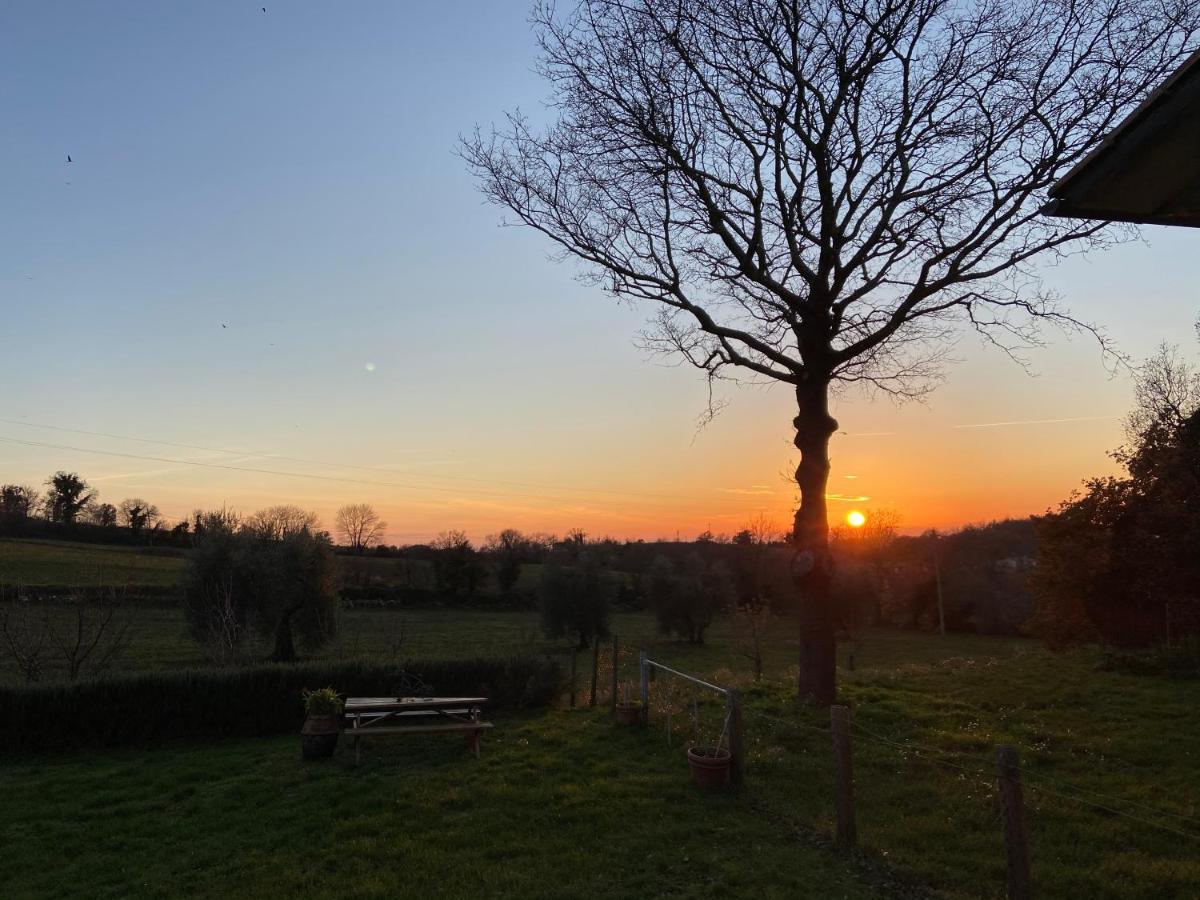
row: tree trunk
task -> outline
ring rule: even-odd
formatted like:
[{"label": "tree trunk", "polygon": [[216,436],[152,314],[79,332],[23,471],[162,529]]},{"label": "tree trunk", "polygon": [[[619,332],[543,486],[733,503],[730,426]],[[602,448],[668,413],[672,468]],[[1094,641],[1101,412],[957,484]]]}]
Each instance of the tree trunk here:
[{"label": "tree trunk", "polygon": [[795,475],[802,498],[794,520],[793,542],[795,549],[792,572],[799,603],[799,670],[797,702],[825,707],[834,704],[836,693],[836,668],[835,612],[832,606],[831,587],[833,564],[828,538],[829,528],[826,495],[830,467],[828,451],[830,439],[837,429],[837,423],[828,412],[828,379],[816,379],[797,386],[796,393],[799,412],[793,422],[796,432],[794,443],[801,455]]},{"label": "tree trunk", "polygon": [[294,641],[291,624],[292,610],[288,610],[283,613],[276,629],[274,649],[271,660],[278,662],[293,662],[296,658]]}]

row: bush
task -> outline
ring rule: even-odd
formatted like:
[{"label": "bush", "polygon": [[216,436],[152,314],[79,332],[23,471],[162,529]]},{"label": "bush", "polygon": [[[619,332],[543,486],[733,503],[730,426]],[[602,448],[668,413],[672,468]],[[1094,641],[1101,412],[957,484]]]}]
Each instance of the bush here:
[{"label": "bush", "polygon": [[703,644],[705,632],[710,625],[717,611],[734,605],[737,597],[733,579],[723,561],[708,566],[699,554],[693,553],[687,557],[681,569],[677,570],[666,557],[659,556],[654,562],[649,573],[649,595],[660,633],[673,633],[692,643]]},{"label": "bush", "polygon": [[608,636],[609,606],[617,594],[618,582],[613,573],[603,567],[593,552],[580,553],[573,565],[566,565],[558,558],[552,558],[543,568],[540,589],[540,616],[543,633],[549,638],[572,637],[580,649],[588,647],[592,640]]},{"label": "bush", "polygon": [[[183,580],[183,607],[190,635],[220,662],[233,662],[243,655],[249,630],[274,640],[273,661],[290,662],[296,659],[296,637],[304,649],[314,650],[336,635],[335,559],[328,536],[309,530],[303,511],[280,507],[260,512],[246,524],[233,528],[226,514],[211,515],[198,534]],[[300,524],[282,519],[294,515]]]},{"label": "bush", "polygon": [[371,663],[318,663],[295,665],[270,664],[257,667],[175,671],[73,683],[0,689],[0,753],[11,754],[136,744],[155,740],[263,736],[299,731],[304,717],[302,690],[331,686],[344,696],[385,696],[404,681],[417,676],[438,695],[476,695],[489,697],[488,709],[536,708],[549,705],[561,692],[561,674],[554,660],[528,658],[464,660],[394,665]]}]

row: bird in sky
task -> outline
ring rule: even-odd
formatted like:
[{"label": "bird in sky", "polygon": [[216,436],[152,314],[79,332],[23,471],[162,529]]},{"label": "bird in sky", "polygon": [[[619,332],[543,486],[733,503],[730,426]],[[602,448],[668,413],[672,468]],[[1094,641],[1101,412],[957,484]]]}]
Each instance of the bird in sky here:
[{"label": "bird in sky", "polygon": [[73,161],[70,155],[67,156],[67,161],[68,163],[72,163]]},{"label": "bird in sky", "polygon": [[221,327],[224,329],[226,329],[228,324],[222,323]]}]

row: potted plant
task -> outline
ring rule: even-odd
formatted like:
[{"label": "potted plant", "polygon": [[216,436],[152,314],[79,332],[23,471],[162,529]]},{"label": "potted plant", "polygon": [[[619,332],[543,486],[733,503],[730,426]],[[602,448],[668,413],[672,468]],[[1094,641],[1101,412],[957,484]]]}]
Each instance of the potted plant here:
[{"label": "potted plant", "polygon": [[306,760],[328,758],[333,755],[341,729],[342,700],[332,687],[315,690],[305,690],[302,695],[305,707],[306,717],[301,733],[302,757]]},{"label": "potted plant", "polygon": [[730,751],[720,746],[712,747],[695,746],[688,748],[687,756],[693,779],[700,788],[724,787],[728,784],[732,757]]},{"label": "potted plant", "polygon": [[617,720],[621,725],[637,725],[641,723],[642,704],[640,700],[632,699],[619,700],[615,705]]}]

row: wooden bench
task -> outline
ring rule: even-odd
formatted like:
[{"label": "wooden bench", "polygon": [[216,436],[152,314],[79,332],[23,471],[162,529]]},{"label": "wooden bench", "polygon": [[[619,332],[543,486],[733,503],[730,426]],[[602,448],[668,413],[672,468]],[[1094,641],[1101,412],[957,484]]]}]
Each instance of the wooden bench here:
[{"label": "wooden bench", "polygon": [[476,697],[358,697],[345,700],[343,733],[353,736],[356,766],[360,759],[360,738],[372,735],[399,734],[425,734],[456,732],[467,734],[471,748],[478,759],[480,752],[481,737],[484,730],[492,728],[492,723],[481,720],[481,708],[488,698]]}]

